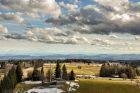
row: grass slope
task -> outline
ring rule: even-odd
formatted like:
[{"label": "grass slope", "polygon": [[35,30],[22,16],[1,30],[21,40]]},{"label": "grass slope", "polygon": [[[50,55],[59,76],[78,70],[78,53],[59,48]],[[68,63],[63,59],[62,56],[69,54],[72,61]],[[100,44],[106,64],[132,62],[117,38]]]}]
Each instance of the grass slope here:
[{"label": "grass slope", "polygon": [[[80,63],[67,63],[65,64],[69,73],[72,69],[73,69],[76,74],[86,74],[90,75],[88,74],[94,75],[95,74],[99,74],[100,68],[102,66],[98,66],[98,64],[89,64],[91,65]],[[48,63],[47,66],[44,66],[45,72],[44,70],[45,74],[49,68],[50,65]],[[52,64],[53,72],[55,69],[55,65],[57,64]],[[78,69],[78,66],[81,66],[81,69]],[[64,64],[61,64],[61,68],[63,65]]]},{"label": "grass slope", "polygon": [[81,80],[79,81],[80,87],[77,91],[73,92],[66,92],[69,93],[140,93],[140,87],[134,86],[136,85],[131,85],[130,81],[129,83],[114,82],[107,80]]}]

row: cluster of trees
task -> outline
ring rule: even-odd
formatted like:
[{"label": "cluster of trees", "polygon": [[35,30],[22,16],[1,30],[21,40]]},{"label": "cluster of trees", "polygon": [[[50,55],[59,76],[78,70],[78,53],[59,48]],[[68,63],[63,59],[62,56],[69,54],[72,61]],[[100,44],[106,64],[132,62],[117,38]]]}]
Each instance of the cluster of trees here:
[{"label": "cluster of trees", "polygon": [[133,67],[127,64],[119,64],[121,63],[115,64],[111,63],[107,62],[108,63],[103,63],[100,71],[100,76],[103,77],[112,77],[117,75],[121,78],[128,78],[132,79],[136,77],[137,76],[136,69]]},{"label": "cluster of trees", "polygon": [[[0,93],[12,93],[12,92],[16,86],[16,84],[22,82],[23,80],[22,78],[23,74],[21,66],[21,64],[16,64],[18,65],[13,65],[11,69],[9,71],[0,82]],[[48,77],[46,77],[51,83],[52,79],[53,79],[56,78],[54,79],[69,80],[75,80],[75,74],[73,70],[72,70],[68,75],[67,70],[65,63],[61,69],[61,67],[59,63],[57,62],[54,74],[53,73],[52,69],[50,68],[47,72],[46,76]],[[45,78],[43,66],[42,67],[40,71],[37,66],[35,66],[33,72],[31,73],[30,74],[28,78],[30,80],[37,81],[41,80],[43,84],[44,83]]]},{"label": "cluster of trees", "polygon": [[3,80],[1,80],[0,85],[0,93],[12,93],[12,92],[14,89],[17,83],[21,82],[22,80],[22,76],[23,74],[20,64],[18,65],[16,66],[18,67],[14,66],[9,70],[8,74],[4,76]]},{"label": "cluster of trees", "polygon": [[71,71],[68,75],[67,70],[65,63],[63,66],[61,71],[61,67],[59,63],[57,61],[55,72],[55,78],[60,78],[64,80],[75,80],[75,74],[73,70],[71,70]]},{"label": "cluster of trees", "polygon": [[[49,60],[45,60],[39,59],[37,60],[18,60],[17,63],[20,62],[20,63],[23,62],[31,64],[32,66],[36,64],[41,65],[41,63],[68,63],[77,62],[75,63],[80,62],[87,64],[91,64],[90,63],[94,62],[94,60],[86,59],[63,59]],[[11,63],[15,63],[14,59],[13,61],[9,62]]]},{"label": "cluster of trees", "polygon": [[44,71],[43,67],[42,66],[41,71],[37,69],[39,68],[35,67],[34,68],[32,75],[30,75],[30,79],[32,79],[34,81],[42,80],[42,82],[43,84],[45,79],[46,79],[50,82],[51,82],[53,78],[54,79],[69,80],[75,80],[75,74],[73,70],[72,70],[68,75],[67,70],[65,63],[61,69],[61,67],[59,63],[59,62],[56,63],[56,67],[54,73],[53,72],[51,67],[49,68],[46,74],[46,76],[45,78]]}]

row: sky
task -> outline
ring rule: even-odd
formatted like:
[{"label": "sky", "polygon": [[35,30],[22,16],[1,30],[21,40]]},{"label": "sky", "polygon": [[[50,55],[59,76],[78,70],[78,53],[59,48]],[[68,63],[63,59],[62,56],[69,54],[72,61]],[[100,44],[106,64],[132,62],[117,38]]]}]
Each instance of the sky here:
[{"label": "sky", "polygon": [[138,0],[0,0],[0,55],[38,55],[61,54],[117,54],[140,54],[140,1]]}]

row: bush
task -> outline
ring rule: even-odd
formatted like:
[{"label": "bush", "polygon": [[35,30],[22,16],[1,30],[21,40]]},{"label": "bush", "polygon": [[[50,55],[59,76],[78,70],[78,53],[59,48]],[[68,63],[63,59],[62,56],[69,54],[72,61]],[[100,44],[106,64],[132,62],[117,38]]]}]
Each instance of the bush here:
[{"label": "bush", "polygon": [[124,80],[128,78],[127,74],[123,73],[119,76],[124,79]]},{"label": "bush", "polygon": [[82,67],[80,66],[78,66],[78,69],[82,69]]},{"label": "bush", "polygon": [[73,70],[72,70],[69,75],[69,80],[75,80],[75,74]]}]

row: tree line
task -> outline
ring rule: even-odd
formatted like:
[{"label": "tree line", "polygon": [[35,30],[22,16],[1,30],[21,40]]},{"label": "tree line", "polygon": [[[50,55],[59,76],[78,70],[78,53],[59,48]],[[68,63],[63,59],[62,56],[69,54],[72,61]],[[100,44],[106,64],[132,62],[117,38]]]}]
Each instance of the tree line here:
[{"label": "tree line", "polygon": [[135,68],[128,64],[113,63],[106,62],[108,63],[103,63],[100,70],[100,76],[103,77],[113,77],[117,76],[121,78],[125,78],[134,79],[138,74],[137,68]]}]

